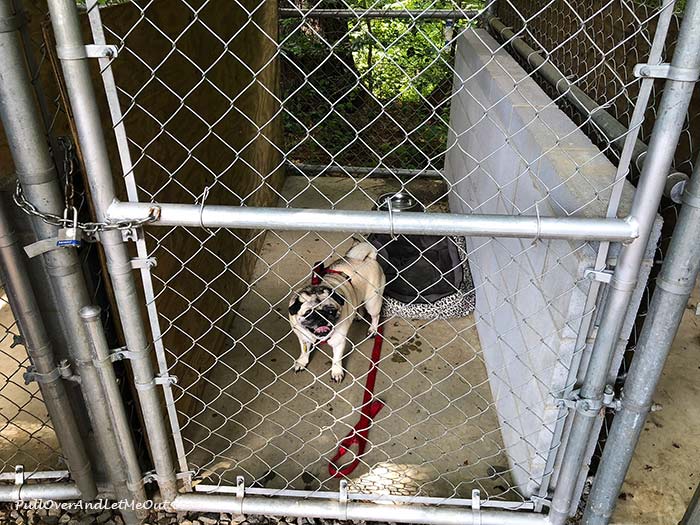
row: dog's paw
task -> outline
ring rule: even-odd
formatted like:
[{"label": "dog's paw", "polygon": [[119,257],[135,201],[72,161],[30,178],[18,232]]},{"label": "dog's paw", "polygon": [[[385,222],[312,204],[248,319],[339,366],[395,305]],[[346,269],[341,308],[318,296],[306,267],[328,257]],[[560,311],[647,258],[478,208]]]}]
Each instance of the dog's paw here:
[{"label": "dog's paw", "polygon": [[331,368],[331,377],[332,381],[338,383],[342,381],[344,377],[344,371],[341,365],[333,365]]},{"label": "dog's paw", "polygon": [[371,328],[369,330],[368,328],[367,335],[369,337],[375,337],[379,334],[378,333],[377,329]]},{"label": "dog's paw", "polygon": [[303,360],[297,359],[294,363],[294,369],[295,373],[303,370],[307,368],[308,363],[308,359]]}]

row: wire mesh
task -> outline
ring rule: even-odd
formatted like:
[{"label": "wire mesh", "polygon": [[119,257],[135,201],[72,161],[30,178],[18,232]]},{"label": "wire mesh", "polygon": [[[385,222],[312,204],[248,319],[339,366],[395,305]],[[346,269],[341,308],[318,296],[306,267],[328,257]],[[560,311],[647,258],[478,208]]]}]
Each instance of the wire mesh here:
[{"label": "wire mesh", "polygon": [[14,472],[16,465],[22,465],[27,473],[39,470],[53,470],[61,467],[59,446],[36,382],[26,383],[24,375],[30,364],[23,342],[4,291],[0,299],[0,386],[0,472]]},{"label": "wire mesh", "polygon": [[[101,65],[128,199],[141,201],[356,210],[377,209],[383,194],[406,192],[428,212],[604,217],[613,184],[625,184],[620,214],[629,208],[631,185],[615,179],[615,138],[597,134],[588,117],[573,117],[562,93],[540,90],[538,71],[520,67],[508,54],[509,42],[498,42],[479,24],[495,5],[413,0],[397,3],[346,0],[284,3],[285,17],[280,21],[275,3],[250,1],[182,0],[175,5],[140,0],[107,6],[87,2],[94,36],[118,47],[117,57]],[[368,448],[349,481],[352,492],[438,498],[454,502],[479,489],[487,506],[506,502],[533,506],[532,495],[546,495],[557,461],[566,413],[559,402],[573,387],[590,344],[587,328],[597,305],[586,270],[595,262],[596,243],[488,238],[465,240],[477,303],[474,313],[454,319],[383,318],[384,343],[374,395],[385,405],[371,420]],[[338,491],[338,482],[327,463],[359,418],[373,341],[362,313],[349,330],[342,383],[328,380],[334,356],[320,338],[308,366],[294,373],[299,344],[290,323],[288,307],[308,284],[317,261],[346,260],[347,250],[361,238],[347,234],[173,227],[138,231],[139,257],[154,257],[158,266],[142,270],[144,293],[161,374],[178,377],[164,387],[180,468],[208,490],[234,485],[240,474],[257,489]],[[538,6],[499,2],[497,11],[552,65],[626,124],[639,80],[617,72],[618,63],[644,62],[657,11],[638,12],[625,2],[551,2]],[[419,19],[407,12],[438,9],[461,11],[460,20]],[[317,9],[362,9],[347,17],[314,17]],[[403,12],[401,19],[363,16],[369,9]],[[557,28],[556,36],[538,37],[539,28]],[[341,295],[352,282],[331,286]],[[386,260],[400,276],[407,268]],[[419,288],[413,301],[420,302],[427,290]],[[582,70],[568,67],[581,58]]]}]

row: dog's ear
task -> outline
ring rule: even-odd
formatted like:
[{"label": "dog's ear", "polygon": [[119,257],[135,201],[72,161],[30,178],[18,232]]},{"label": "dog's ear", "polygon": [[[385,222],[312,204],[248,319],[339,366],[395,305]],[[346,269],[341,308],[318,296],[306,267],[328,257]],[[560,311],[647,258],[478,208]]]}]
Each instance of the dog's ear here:
[{"label": "dog's ear", "polygon": [[294,300],[295,301],[290,302],[289,309],[289,314],[295,316],[293,315],[297,315],[302,305],[302,303],[300,300],[299,296],[296,296]]}]

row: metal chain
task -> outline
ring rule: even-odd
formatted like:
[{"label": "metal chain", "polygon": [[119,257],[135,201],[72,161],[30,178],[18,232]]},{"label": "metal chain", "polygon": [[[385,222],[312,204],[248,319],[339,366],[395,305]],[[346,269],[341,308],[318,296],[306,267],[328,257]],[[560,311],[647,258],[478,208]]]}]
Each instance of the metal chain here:
[{"label": "metal chain", "polygon": [[[35,205],[25,198],[20,181],[17,179],[16,188],[13,197],[15,204],[25,213],[31,216],[38,217],[45,223],[60,227],[66,227],[73,226],[73,220],[52,213],[40,211]],[[85,233],[92,234],[102,231],[115,230],[129,230],[157,220],[158,218],[156,214],[151,214],[146,218],[135,221],[123,222],[80,222],[76,225]]]},{"label": "metal chain", "polygon": [[74,205],[75,189],[73,184],[75,167],[73,152],[74,152],[74,146],[71,140],[66,137],[59,137],[58,139],[63,151],[63,172],[65,179],[64,191],[65,205],[65,210],[71,210]]}]

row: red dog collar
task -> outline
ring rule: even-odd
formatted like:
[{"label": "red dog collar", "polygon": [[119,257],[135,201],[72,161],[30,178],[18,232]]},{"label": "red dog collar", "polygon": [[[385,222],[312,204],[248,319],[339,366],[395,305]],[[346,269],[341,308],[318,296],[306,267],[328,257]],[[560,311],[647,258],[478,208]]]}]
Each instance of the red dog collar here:
[{"label": "red dog collar", "polygon": [[323,276],[327,274],[336,274],[344,276],[347,281],[351,281],[350,277],[343,272],[329,268],[325,268],[323,262],[316,262],[313,267],[312,274],[311,285],[320,285]]}]

